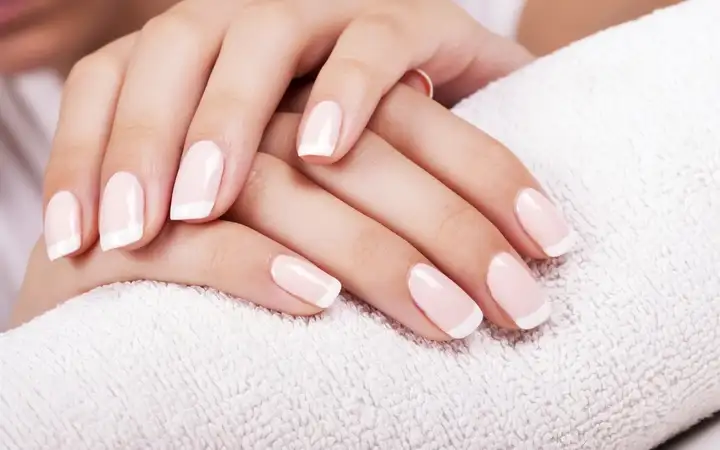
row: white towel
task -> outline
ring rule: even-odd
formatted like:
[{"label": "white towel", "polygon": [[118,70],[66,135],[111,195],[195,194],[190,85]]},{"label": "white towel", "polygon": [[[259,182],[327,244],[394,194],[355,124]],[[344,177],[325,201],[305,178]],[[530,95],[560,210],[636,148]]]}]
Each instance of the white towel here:
[{"label": "white towel", "polygon": [[720,408],[720,4],[715,0],[694,0],[591,38],[540,61],[461,103],[456,112],[504,141],[534,170],[563,206],[581,238],[579,246],[561,265],[540,265],[538,271],[555,307],[551,322],[535,333],[517,334],[483,328],[464,342],[433,344],[420,341],[358,304],[338,301],[326,314],[314,319],[291,319],[199,289],[144,282],[100,288],[0,337],[0,446],[4,449],[197,449],[202,448],[313,449],[648,449]]}]

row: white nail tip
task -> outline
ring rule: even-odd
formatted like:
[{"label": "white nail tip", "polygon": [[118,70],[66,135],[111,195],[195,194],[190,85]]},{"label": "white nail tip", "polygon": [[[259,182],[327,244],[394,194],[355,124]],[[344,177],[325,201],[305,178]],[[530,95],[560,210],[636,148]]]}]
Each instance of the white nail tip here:
[{"label": "white nail tip", "polygon": [[462,339],[468,336],[477,329],[482,322],[484,317],[480,309],[476,304],[471,314],[461,323],[450,330],[445,331],[449,336],[455,339]]},{"label": "white nail tip", "polygon": [[201,219],[209,216],[214,206],[214,202],[210,201],[202,201],[185,204],[171,206],[170,217],[171,220],[180,220]]},{"label": "white nail tip", "polygon": [[529,330],[537,327],[548,320],[551,314],[552,310],[550,304],[546,302],[539,309],[533,313],[528,315],[521,318],[515,319],[515,322],[518,327],[524,330]]},{"label": "white nail tip", "polygon": [[334,146],[330,145],[320,144],[301,144],[298,149],[298,156],[323,156],[330,157],[334,152]]},{"label": "white nail tip", "polygon": [[134,224],[122,230],[102,234],[100,238],[100,243],[102,251],[106,251],[126,246],[138,241],[142,238],[144,230],[142,224]]},{"label": "white nail tip", "polygon": [[558,257],[563,255],[569,252],[574,246],[577,240],[577,235],[572,229],[566,238],[558,243],[551,246],[544,247],[543,250],[546,255],[550,257]]},{"label": "white nail tip", "polygon": [[333,279],[333,280],[330,284],[326,286],[327,292],[314,304],[321,308],[325,309],[331,306],[338,297],[340,293],[342,288],[341,283],[337,279]]},{"label": "white nail tip", "polygon": [[56,243],[47,247],[47,254],[50,261],[53,261],[68,255],[76,251],[80,248],[81,244],[81,238],[79,234],[76,234],[71,237],[62,241]]}]

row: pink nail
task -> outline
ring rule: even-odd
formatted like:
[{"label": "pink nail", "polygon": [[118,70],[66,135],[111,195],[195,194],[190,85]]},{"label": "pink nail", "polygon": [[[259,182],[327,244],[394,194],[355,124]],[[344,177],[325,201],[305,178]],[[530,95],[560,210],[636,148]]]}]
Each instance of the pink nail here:
[{"label": "pink nail", "polygon": [[521,224],[526,231],[543,249],[547,256],[556,257],[565,254],[573,247],[575,235],[558,208],[543,195],[534,189],[528,188],[523,190],[517,198],[516,211]]},{"label": "pink nail", "polygon": [[469,335],[479,326],[483,319],[483,314],[473,299],[451,280],[435,268],[423,263],[418,263],[411,269],[408,282],[410,293],[415,302],[428,318],[453,339],[461,339]]},{"label": "pink nail", "polygon": [[500,253],[494,257],[490,264],[487,279],[487,283],[491,294],[496,301],[521,329],[531,329],[537,327],[548,319],[551,312],[551,308],[540,287],[526,267],[513,256],[507,253]]},{"label": "pink nail", "polygon": [[52,261],[70,254],[79,249],[81,244],[80,206],[76,197],[71,193],[67,191],[60,191],[53,196],[46,207],[44,233],[48,258]]},{"label": "pink nail", "polygon": [[285,255],[280,255],[273,259],[271,267],[271,275],[275,283],[284,290],[304,301],[322,308],[327,308],[335,301],[341,290],[341,283],[336,279],[310,263],[301,259]]},{"label": "pink nail", "polygon": [[99,225],[100,231],[100,247],[105,251],[125,246],[142,239],[144,228],[144,195],[143,190],[137,178],[128,172],[117,172],[110,178],[105,187],[102,200]]},{"label": "pink nail", "polygon": [[334,153],[339,135],[342,119],[342,111],[340,107],[336,102],[330,101],[324,101],[317,104],[310,113],[305,123],[298,148],[298,156],[322,156],[326,157],[330,156]]},{"label": "pink nail", "polygon": [[173,190],[170,214],[171,220],[201,219],[209,216],[215,204],[224,166],[223,153],[217,145],[210,141],[202,141],[194,144],[190,147],[182,159]]}]

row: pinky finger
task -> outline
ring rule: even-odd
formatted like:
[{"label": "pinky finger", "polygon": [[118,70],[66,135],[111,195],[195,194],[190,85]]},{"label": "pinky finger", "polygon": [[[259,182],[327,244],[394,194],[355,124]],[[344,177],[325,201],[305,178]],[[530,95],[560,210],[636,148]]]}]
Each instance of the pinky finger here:
[{"label": "pinky finger", "polygon": [[184,223],[172,223],[167,225],[156,240],[149,245],[133,252],[103,252],[97,246],[82,257],[50,264],[38,245],[33,253],[27,276],[11,321],[12,326],[17,326],[50,309],[65,300],[106,284],[139,280],[151,280],[198,286],[207,286],[270,309],[294,315],[303,316],[315,314],[330,306],[339,294],[341,286],[339,281],[280,244],[243,225],[224,221],[216,221],[200,226]]}]

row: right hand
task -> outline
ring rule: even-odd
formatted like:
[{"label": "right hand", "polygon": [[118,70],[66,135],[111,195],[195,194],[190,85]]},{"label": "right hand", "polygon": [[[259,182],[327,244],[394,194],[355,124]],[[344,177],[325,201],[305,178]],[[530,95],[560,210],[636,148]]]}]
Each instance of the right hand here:
[{"label": "right hand", "polygon": [[[24,301],[40,297],[61,300],[100,284],[127,279],[151,279],[212,286],[264,306],[293,314],[313,313],[326,305],[339,289],[336,277],[346,289],[423,336],[439,340],[465,337],[479,325],[483,313],[491,320],[504,328],[534,328],[549,317],[549,304],[518,254],[541,259],[568,251],[570,229],[544,195],[536,180],[506,148],[426,97],[405,86],[398,86],[387,96],[371,124],[376,134],[366,131],[355,148],[342,162],[331,166],[310,165],[297,158],[294,142],[300,114],[275,114],[250,173],[248,183],[226,217],[237,224],[167,225],[160,243],[134,251],[103,254],[96,249],[87,256],[58,261],[55,270],[39,259],[37,250],[23,290]],[[62,274],[59,287],[48,281],[34,285],[40,265]],[[303,258],[314,262],[321,270],[302,265]],[[56,243],[68,237],[47,234]]]}]

